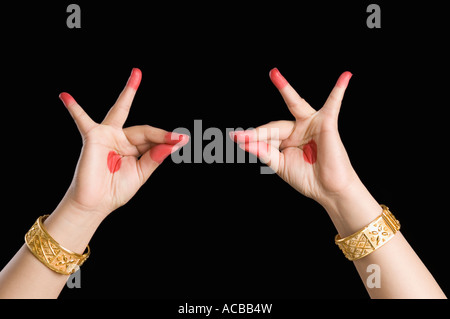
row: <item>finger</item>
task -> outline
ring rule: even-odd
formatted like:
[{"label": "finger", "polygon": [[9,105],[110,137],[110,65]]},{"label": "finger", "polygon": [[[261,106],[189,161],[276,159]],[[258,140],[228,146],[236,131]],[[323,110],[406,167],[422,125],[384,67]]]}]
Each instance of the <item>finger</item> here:
[{"label": "finger", "polygon": [[189,135],[180,134],[173,132],[169,132],[165,130],[147,125],[142,125],[140,126],[136,126],[130,127],[123,129],[124,133],[131,144],[135,145],[139,145],[152,143],[159,144],[180,144],[179,146],[185,145],[189,140]]},{"label": "finger", "polygon": [[278,173],[281,166],[284,160],[284,154],[280,152],[277,148],[270,144],[264,142],[258,141],[260,142],[254,142],[242,144],[238,144],[240,148],[258,157],[260,161],[264,163],[268,166],[274,171]]},{"label": "finger", "polygon": [[137,164],[140,172],[141,172],[142,184],[145,183],[157,167],[172,153],[179,149],[180,147],[176,145],[160,144],[153,147],[149,150],[138,160]]},{"label": "finger", "polygon": [[142,78],[142,72],[137,68],[133,68],[131,74],[125,87],[119,96],[115,104],[110,110],[101,124],[109,125],[121,129],[128,116],[130,108]]},{"label": "finger", "polygon": [[86,135],[88,131],[98,125],[94,122],[82,108],[74,99],[70,94],[63,92],[59,96],[77,125],[79,131],[82,136]]},{"label": "finger", "polygon": [[273,68],[269,73],[270,78],[275,86],[277,87],[280,92],[292,115],[297,119],[303,119],[307,118],[316,111],[298,94],[281,74],[277,68]]},{"label": "finger", "polygon": [[292,132],[294,128],[295,122],[291,121],[276,121],[260,126],[255,129],[242,131],[233,131],[229,132],[231,139],[238,143],[246,143],[258,141],[283,140],[289,137]]},{"label": "finger", "polygon": [[340,109],[344,95],[345,91],[353,74],[347,71],[340,76],[335,86],[331,92],[327,100],[324,105],[320,111],[326,113],[327,113],[337,120]]}]

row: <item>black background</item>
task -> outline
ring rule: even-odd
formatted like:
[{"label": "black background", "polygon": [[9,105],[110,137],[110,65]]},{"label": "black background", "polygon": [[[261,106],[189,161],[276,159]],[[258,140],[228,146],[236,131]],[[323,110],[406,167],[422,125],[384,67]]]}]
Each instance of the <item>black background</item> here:
[{"label": "black background", "polygon": [[[81,139],[72,119],[58,98],[59,92],[69,92],[95,121],[100,122],[121,91],[133,67],[141,68],[144,76],[125,126],[147,124],[169,130],[184,126],[193,134],[194,120],[202,120],[203,128],[250,128],[275,120],[292,118],[281,97],[268,78],[269,69],[277,67],[295,89],[317,110],[322,106],[340,74],[347,70],[354,74],[346,93],[339,120],[339,130],[354,167],[369,190],[379,202],[388,205],[402,224],[402,232],[448,295],[449,289],[448,265],[443,257],[448,251],[447,121],[448,89],[446,39],[439,7],[405,3],[397,6],[379,1],[382,14],[382,29],[369,29],[366,25],[368,1],[299,3],[259,2],[245,5],[226,2],[203,3],[151,2],[77,2],[81,8],[82,29],[67,29],[67,1],[52,4],[40,3],[16,5],[5,8],[2,16],[3,136],[4,206],[1,223],[4,232],[0,257],[0,268],[6,264],[23,243],[23,236],[38,216],[51,212],[62,198],[71,181],[81,147]],[[253,164],[175,164],[168,158],[129,203],[109,216],[100,227],[90,243],[92,255],[82,269],[81,289],[64,289],[60,298],[150,298],[154,299],[241,298],[274,299],[333,298],[369,298],[357,273],[334,244],[335,229],[323,208],[295,191],[277,176],[259,174],[261,163]]]}]

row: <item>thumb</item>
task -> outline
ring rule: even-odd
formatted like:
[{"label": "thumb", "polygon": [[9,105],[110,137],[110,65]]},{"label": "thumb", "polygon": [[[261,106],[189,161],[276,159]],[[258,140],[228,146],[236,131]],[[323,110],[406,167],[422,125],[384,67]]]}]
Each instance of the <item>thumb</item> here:
[{"label": "thumb", "polygon": [[143,185],[155,170],[169,155],[181,147],[177,145],[169,144],[159,144],[154,146],[141,156],[137,163],[139,170],[141,174],[141,179]]}]

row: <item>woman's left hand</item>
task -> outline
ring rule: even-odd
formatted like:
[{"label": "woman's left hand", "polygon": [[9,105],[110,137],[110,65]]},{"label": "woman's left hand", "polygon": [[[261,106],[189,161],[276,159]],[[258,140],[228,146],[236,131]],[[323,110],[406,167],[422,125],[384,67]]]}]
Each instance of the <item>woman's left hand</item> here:
[{"label": "woman's left hand", "polygon": [[60,97],[75,121],[83,140],[83,147],[73,180],[62,202],[65,206],[69,205],[76,211],[94,215],[102,221],[108,214],[129,201],[166,157],[188,142],[190,136],[173,133],[146,125],[140,126],[135,126],[123,129],[127,116],[141,79],[141,70],[134,68],[127,84],[114,105],[100,124],[93,121],[76,101],[67,93],[62,93]]}]

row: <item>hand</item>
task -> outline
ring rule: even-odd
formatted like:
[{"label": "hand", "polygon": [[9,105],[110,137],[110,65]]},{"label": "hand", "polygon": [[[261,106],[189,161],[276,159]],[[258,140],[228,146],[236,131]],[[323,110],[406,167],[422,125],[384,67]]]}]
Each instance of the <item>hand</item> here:
[{"label": "hand", "polygon": [[351,165],[348,157],[339,135],[337,125],[338,116],[344,93],[352,74],[348,72],[343,73],[322,108],[318,111],[311,107],[289,84],[276,68],[270,71],[270,79],[279,90],[295,120],[270,122],[253,130],[231,132],[230,137],[239,144],[241,148],[255,155],[270,167],[284,180],[301,193],[317,201],[322,204],[330,198],[343,192],[359,180]]},{"label": "hand", "polygon": [[92,120],[69,94],[63,92],[60,97],[73,118],[81,134],[83,141],[83,147],[73,180],[67,193],[62,202],[65,206],[70,205],[76,210],[96,215],[100,220],[105,218],[109,213],[128,202],[167,156],[188,142],[188,136],[169,132],[146,125],[142,126],[135,126],[123,129],[122,127],[127,118],[128,114],[142,75],[140,69],[134,69],[124,89],[118,99],[104,119],[99,125]]}]

